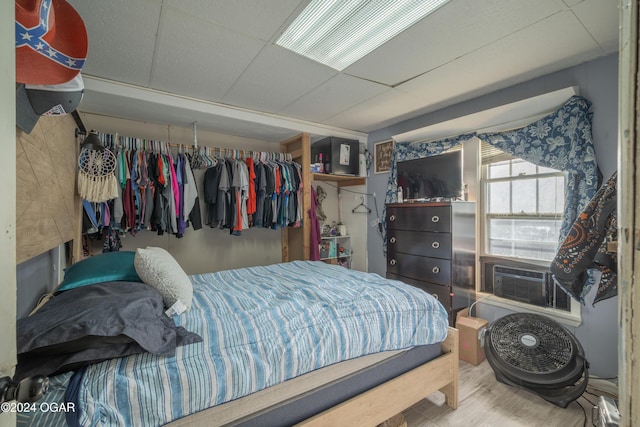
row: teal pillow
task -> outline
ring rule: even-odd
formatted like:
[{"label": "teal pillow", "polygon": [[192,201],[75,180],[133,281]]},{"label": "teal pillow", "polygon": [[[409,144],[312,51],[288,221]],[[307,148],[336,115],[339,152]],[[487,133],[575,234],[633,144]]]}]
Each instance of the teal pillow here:
[{"label": "teal pillow", "polygon": [[135,252],[131,251],[118,251],[114,252],[108,252],[87,258],[65,269],[64,280],[55,291],[64,291],[83,286],[99,283],[113,281],[119,281],[142,282],[134,267],[134,262]]}]

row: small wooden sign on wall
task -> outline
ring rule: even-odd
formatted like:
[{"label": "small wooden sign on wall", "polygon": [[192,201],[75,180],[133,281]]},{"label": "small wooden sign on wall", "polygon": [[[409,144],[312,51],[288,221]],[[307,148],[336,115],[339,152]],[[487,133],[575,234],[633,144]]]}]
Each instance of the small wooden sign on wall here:
[{"label": "small wooden sign on wall", "polygon": [[375,144],[374,149],[374,173],[385,173],[390,171],[391,160],[393,151],[394,143],[393,139],[388,141],[380,142]]}]

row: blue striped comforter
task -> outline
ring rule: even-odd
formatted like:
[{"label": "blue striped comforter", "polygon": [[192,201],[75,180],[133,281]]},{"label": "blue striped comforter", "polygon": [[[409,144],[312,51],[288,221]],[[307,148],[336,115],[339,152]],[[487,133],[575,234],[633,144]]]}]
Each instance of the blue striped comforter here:
[{"label": "blue striped comforter", "polygon": [[161,357],[145,354],[116,359],[90,366],[84,372],[77,391],[81,425],[124,426],[153,426],[160,425],[212,406],[238,398],[330,364],[372,353],[440,342],[446,337],[448,324],[446,311],[434,298],[419,289],[381,277],[319,262],[297,261],[277,265],[245,268],[191,276],[194,289],[193,305],[190,311],[174,318],[177,324],[201,335],[204,342],[179,347],[175,357]]}]

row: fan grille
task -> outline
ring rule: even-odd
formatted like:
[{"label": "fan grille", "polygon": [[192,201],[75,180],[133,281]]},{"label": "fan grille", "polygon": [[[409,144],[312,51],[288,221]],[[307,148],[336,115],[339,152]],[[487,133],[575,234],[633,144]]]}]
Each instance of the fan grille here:
[{"label": "fan grille", "polygon": [[573,341],[567,331],[554,321],[541,316],[521,314],[517,316],[506,316],[496,321],[491,328],[491,344],[496,354],[506,363],[514,367],[528,372],[539,373],[551,373],[559,371],[572,362],[576,350]]}]

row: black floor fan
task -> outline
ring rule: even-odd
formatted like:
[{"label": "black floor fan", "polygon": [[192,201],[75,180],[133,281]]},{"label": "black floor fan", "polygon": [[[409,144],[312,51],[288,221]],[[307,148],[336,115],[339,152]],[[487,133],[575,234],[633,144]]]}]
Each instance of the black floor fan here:
[{"label": "black floor fan", "polygon": [[565,408],[585,391],[588,383],[588,364],[581,345],[573,335],[554,320],[541,315],[526,313],[515,313],[501,318],[491,323],[484,336],[484,347],[487,360],[494,371],[497,380],[503,383],[532,391],[544,399],[560,407]]}]

